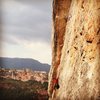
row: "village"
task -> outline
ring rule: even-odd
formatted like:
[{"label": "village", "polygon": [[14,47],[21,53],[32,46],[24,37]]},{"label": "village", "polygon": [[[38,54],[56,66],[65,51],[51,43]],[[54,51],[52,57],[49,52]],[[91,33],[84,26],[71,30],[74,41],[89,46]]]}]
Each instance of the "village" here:
[{"label": "village", "polygon": [[0,68],[0,77],[8,79],[12,79],[17,80],[26,81],[33,80],[43,83],[48,81],[48,76],[46,72],[44,71],[33,71],[30,69],[10,69]]}]

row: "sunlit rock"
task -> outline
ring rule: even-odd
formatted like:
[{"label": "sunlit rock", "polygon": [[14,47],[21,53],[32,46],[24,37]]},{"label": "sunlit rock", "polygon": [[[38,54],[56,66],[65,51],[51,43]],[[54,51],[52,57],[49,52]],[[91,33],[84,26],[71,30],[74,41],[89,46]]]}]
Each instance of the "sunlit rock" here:
[{"label": "sunlit rock", "polygon": [[[53,0],[53,22],[52,43],[52,65],[49,74],[49,84],[48,88],[49,98],[51,100],[100,100],[100,0]],[[55,88],[56,83],[57,85],[58,83],[59,87],[60,88]],[[59,82],[53,83],[56,78]]]}]

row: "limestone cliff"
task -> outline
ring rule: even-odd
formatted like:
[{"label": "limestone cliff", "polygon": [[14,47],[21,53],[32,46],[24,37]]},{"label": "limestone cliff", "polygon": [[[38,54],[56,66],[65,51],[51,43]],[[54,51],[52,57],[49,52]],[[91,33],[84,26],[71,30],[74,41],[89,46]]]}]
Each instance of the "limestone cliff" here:
[{"label": "limestone cliff", "polygon": [[100,72],[100,0],[53,0],[53,23],[52,44],[52,65],[49,74],[49,82],[48,91],[50,100],[100,100],[100,76],[99,78]]}]

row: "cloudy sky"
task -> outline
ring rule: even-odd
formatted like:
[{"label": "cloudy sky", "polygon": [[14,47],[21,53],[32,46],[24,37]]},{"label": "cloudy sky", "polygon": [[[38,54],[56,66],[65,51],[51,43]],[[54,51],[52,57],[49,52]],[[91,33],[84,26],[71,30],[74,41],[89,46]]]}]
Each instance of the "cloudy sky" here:
[{"label": "cloudy sky", "polygon": [[32,58],[38,60],[43,63],[47,63],[51,64],[51,10],[52,0],[0,0],[0,37],[2,36],[2,38],[0,40],[1,45],[0,48],[1,51],[0,56],[5,57],[17,57],[28,58]]}]

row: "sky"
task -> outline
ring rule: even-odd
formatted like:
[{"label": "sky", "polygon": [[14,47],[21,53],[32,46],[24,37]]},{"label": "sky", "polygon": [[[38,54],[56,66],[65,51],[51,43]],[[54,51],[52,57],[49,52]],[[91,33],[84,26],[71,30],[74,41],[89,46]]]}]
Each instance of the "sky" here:
[{"label": "sky", "polygon": [[0,0],[0,56],[3,57],[10,57],[15,58],[13,57],[28,58],[32,58],[37,60],[43,63],[46,63],[51,64],[51,21],[52,17],[51,10],[52,0]]}]

